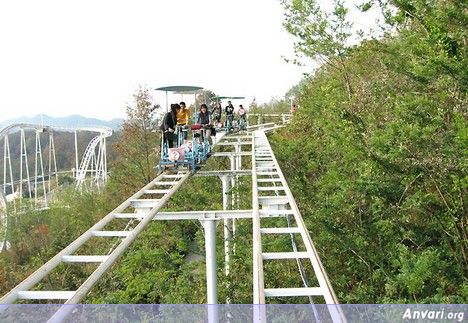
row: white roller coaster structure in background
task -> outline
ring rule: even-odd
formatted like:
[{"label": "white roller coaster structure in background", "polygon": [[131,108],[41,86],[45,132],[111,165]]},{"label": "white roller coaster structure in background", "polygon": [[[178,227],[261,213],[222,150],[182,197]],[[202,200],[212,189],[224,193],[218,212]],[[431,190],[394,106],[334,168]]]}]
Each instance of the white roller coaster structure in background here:
[{"label": "white roller coaster structure in background", "polygon": [[[92,188],[101,186],[107,179],[107,166],[106,139],[112,135],[112,129],[105,127],[88,127],[66,128],[43,125],[18,123],[10,125],[0,129],[0,146],[3,142],[3,182],[0,186],[0,252],[9,245],[6,240],[6,231],[8,223],[7,211],[10,203],[12,209],[16,212],[24,197],[33,202],[36,209],[48,208],[48,196],[59,183],[59,174],[71,174],[75,180],[75,187],[81,190],[86,183]],[[57,163],[54,134],[74,133],[75,168],[60,171],[57,167]],[[80,160],[78,148],[78,132],[86,132],[97,133],[88,144]],[[20,133],[19,154],[12,155],[17,149],[10,149],[9,136],[18,132]],[[35,150],[34,155],[28,155],[27,142],[26,138],[29,134],[35,137]],[[43,158],[44,149],[41,144],[41,140],[44,136],[48,136],[46,149],[47,158]],[[68,149],[63,153],[70,153],[72,149]],[[86,181],[87,175],[90,180]]]}]

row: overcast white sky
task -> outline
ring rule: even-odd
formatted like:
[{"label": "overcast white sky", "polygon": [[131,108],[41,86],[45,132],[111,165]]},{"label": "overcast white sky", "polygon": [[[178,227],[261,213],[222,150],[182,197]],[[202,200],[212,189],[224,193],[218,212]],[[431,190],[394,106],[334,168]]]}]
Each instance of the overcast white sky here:
[{"label": "overcast white sky", "polygon": [[[132,100],[131,96],[141,84],[150,88],[172,85],[197,85],[213,91],[218,95],[247,96],[246,104],[255,96],[259,102],[266,102],[273,96],[280,97],[301,79],[302,73],[310,71],[284,62],[281,55],[292,57],[293,38],[282,28],[283,10],[278,0],[105,0],[84,0],[76,1],[54,0],[17,0],[0,2],[0,120],[26,115],[30,116],[42,113],[53,116],[66,116],[72,114],[108,119],[125,116],[125,106]],[[165,103],[163,94],[152,91],[156,102]]]}]

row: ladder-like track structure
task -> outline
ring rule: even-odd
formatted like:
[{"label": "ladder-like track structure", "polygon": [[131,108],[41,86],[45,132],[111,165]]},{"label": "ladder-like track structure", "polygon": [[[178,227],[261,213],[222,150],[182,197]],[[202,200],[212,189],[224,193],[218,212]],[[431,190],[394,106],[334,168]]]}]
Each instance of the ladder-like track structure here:
[{"label": "ladder-like track structure", "polygon": [[[254,241],[253,252],[253,262],[254,284],[253,288],[255,304],[265,304],[265,298],[274,297],[322,296],[327,304],[338,304],[337,300],[318,255],[295,201],[273,152],[264,131],[255,131],[252,136],[252,156],[253,230]],[[300,287],[272,288],[265,288],[263,261],[280,261],[289,259],[306,259],[312,265],[316,279],[318,280],[319,286],[313,287],[308,286]],[[299,234],[306,249],[300,252],[296,250],[289,252],[262,252],[262,235],[286,235]],[[293,217],[296,227],[262,227],[260,215],[269,217],[276,216]]]},{"label": "ladder-like track structure", "polygon": [[[189,177],[190,173],[187,171],[174,174],[161,174],[137,193],[132,196],[98,222],[31,275],[2,298],[0,303],[12,303],[20,299],[33,300],[65,300],[65,304],[76,304],[85,296],[94,284],[110,267],[151,221],[158,211]],[[61,263],[99,263],[98,267],[77,290],[69,291],[35,291],[31,289]],[[94,237],[99,237],[103,239],[114,237],[122,238],[120,243],[108,246],[113,249],[106,255],[79,255],[74,252]],[[139,223],[131,230],[117,231],[107,231],[102,229],[116,219],[126,219],[130,222],[136,219]]]},{"label": "ladder-like track structure", "polygon": [[[175,192],[183,187],[184,182],[192,175],[190,171],[168,171],[161,174],[98,222],[21,283],[0,299],[0,304],[10,304],[20,300],[38,300],[61,301],[65,304],[77,304],[84,298],[98,280],[125,251],[152,220],[200,220],[205,230],[205,238],[207,277],[207,300],[209,304],[217,304],[216,251],[216,225],[220,220],[224,220],[225,274],[229,275],[230,254],[232,250],[232,235],[235,235],[235,219],[246,218],[252,219],[253,231],[253,304],[261,305],[268,303],[267,299],[281,297],[309,297],[311,305],[314,297],[321,297],[326,304],[339,304],[295,201],[269,143],[265,132],[278,128],[274,123],[250,127],[246,133],[220,135],[215,145],[235,147],[235,152],[214,152],[210,158],[230,157],[231,161],[231,170],[210,171],[200,171],[194,176],[219,176],[223,184],[223,211],[160,212],[161,209]],[[96,263],[98,266],[77,290],[35,290],[35,286],[61,263],[72,263],[83,264]],[[297,261],[299,272],[302,278],[303,286],[289,286],[278,288],[271,288],[266,280],[264,263],[268,261],[282,261],[291,259]],[[230,202],[226,196],[228,188],[236,185],[238,176],[252,176],[252,210],[227,210],[233,207],[239,197],[233,194]],[[292,252],[264,252],[262,242],[266,236],[277,236],[280,235],[291,235]],[[109,239],[109,252],[106,254],[92,255],[77,255],[76,251],[94,237]],[[280,227],[270,227],[262,225],[263,219],[286,218],[288,225]],[[309,263],[313,270],[315,286],[310,285],[303,267],[303,263]],[[127,221],[123,231],[105,230],[117,219]],[[64,306],[56,312],[51,321],[64,319],[71,309]],[[251,157],[251,169],[242,169],[242,156]],[[333,322],[342,321],[342,316],[330,310],[330,315]],[[301,246],[305,246],[305,251],[299,251],[295,242],[297,235],[302,241]],[[119,238],[118,243],[110,243],[112,237]],[[265,321],[261,313],[257,317],[259,321]],[[241,151],[242,147],[247,147],[248,151]]]}]

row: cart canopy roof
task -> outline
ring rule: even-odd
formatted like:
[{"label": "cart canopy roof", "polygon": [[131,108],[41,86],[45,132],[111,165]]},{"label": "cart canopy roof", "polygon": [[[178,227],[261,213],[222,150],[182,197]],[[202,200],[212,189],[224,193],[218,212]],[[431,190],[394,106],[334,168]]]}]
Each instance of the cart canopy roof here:
[{"label": "cart canopy roof", "polygon": [[218,96],[211,98],[216,100],[227,99],[234,99],[232,100],[239,99],[245,99],[245,97],[237,96]]},{"label": "cart canopy roof", "polygon": [[184,86],[180,85],[178,86],[169,86],[157,88],[155,90],[171,92],[192,92],[197,91],[203,89],[203,87],[195,86]]}]

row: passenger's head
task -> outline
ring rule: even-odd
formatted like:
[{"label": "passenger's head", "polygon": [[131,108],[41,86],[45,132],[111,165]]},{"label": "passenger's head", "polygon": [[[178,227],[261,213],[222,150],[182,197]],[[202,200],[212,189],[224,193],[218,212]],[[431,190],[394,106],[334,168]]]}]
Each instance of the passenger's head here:
[{"label": "passenger's head", "polygon": [[228,101],[228,105],[232,105],[231,101]]},{"label": "passenger's head", "polygon": [[186,103],[182,101],[179,103],[179,104],[181,108],[181,109],[185,109],[186,107]]},{"label": "passenger's head", "polygon": [[181,107],[179,104],[175,103],[176,104],[171,104],[171,112],[176,113],[180,111]]},{"label": "passenger's head", "polygon": [[206,113],[208,109],[207,110],[207,105],[205,104],[201,104],[200,109],[200,110],[202,113]]},{"label": "passenger's head", "polygon": [[243,105],[241,104],[240,103],[239,108],[242,108],[243,110]]}]

